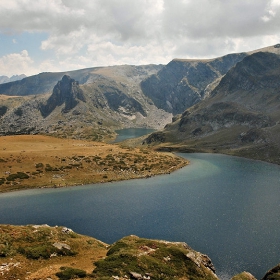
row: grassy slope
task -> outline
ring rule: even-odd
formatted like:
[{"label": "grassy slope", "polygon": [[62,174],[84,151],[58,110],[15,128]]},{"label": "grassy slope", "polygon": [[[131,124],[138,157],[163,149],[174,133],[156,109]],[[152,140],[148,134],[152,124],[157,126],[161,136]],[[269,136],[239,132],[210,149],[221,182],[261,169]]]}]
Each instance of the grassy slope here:
[{"label": "grassy slope", "polygon": [[[0,225],[0,261],[2,265],[0,268],[0,279],[23,279],[30,280],[51,278],[52,279],[58,279],[54,274],[60,271],[60,267],[70,267],[82,269],[88,273],[91,273],[94,267],[93,263],[98,260],[104,258],[108,249],[108,245],[91,237],[80,235],[73,232],[64,232],[64,227],[34,226],[22,226]],[[57,256],[49,257],[50,252],[57,249],[52,244],[56,243],[65,244],[69,246],[71,250],[65,249],[62,251],[57,251]]]},{"label": "grassy slope", "polygon": [[[190,248],[187,244],[179,242],[173,242],[145,239],[134,236],[125,237],[110,246],[102,242],[90,237],[77,234],[70,230],[62,227],[36,226],[32,225],[22,226],[0,225],[0,260],[2,264],[0,267],[0,279],[23,279],[27,280],[50,279],[59,279],[56,273],[65,271],[61,267],[82,270],[84,273],[84,279],[115,279],[131,279],[138,274],[147,277],[137,279],[201,279],[218,280],[217,276],[213,272],[214,268],[210,260],[207,256],[197,252]],[[58,249],[57,244],[65,246],[63,249]],[[62,279],[71,279],[69,278],[59,278]]]},{"label": "grassy slope", "polygon": [[171,154],[166,154],[154,152],[145,149],[122,147],[118,145],[68,139],[61,139],[52,137],[36,135],[26,135],[24,136],[10,136],[0,137],[0,192],[27,188],[48,187],[54,187],[94,183],[147,177],[158,174],[168,173],[186,165],[188,162]]}]

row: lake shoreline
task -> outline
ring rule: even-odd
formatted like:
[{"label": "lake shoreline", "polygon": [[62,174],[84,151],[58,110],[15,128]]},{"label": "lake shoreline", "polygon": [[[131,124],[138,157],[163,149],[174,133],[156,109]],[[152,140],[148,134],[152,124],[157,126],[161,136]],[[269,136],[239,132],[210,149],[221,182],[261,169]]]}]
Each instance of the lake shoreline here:
[{"label": "lake shoreline", "polygon": [[147,178],[162,174],[167,174],[189,164],[187,160],[172,153],[157,152],[143,147],[127,147],[122,145],[69,139],[62,139],[48,136],[36,135],[19,135],[17,136],[6,136],[0,137],[0,144],[1,148],[0,153],[0,193],[30,189],[51,188],[56,188],[110,182],[114,182],[133,179]]},{"label": "lake shoreline", "polygon": [[19,188],[12,189],[8,190],[0,190],[0,195],[2,194],[29,190],[46,189],[61,189],[75,187],[89,185],[101,184],[110,183],[114,183],[124,181],[134,180],[141,179],[147,179],[163,175],[167,175],[172,173],[176,171],[189,165],[190,163],[188,160],[187,163],[171,171],[166,171],[164,172],[151,174],[151,173],[142,176],[134,177],[130,177],[123,179],[118,179],[116,180],[112,179],[105,181],[105,180],[98,182],[89,182],[85,184],[81,184],[63,185],[53,186],[55,185],[47,186],[40,186],[34,187],[22,186]]},{"label": "lake shoreline", "polygon": [[[47,224],[51,226],[62,225],[88,236],[92,236],[108,244],[112,244],[124,236],[135,235],[147,238],[185,242],[193,248],[210,256],[221,279],[228,279],[246,269],[260,279],[268,269],[279,263],[279,199],[280,191],[279,187],[280,173],[279,166],[220,154],[182,154],[177,155],[188,159],[190,163],[186,168],[182,168],[168,175],[154,176],[146,180],[129,180],[118,182],[72,187],[59,189],[31,190],[4,194],[0,195],[0,224]],[[222,278],[226,274],[229,278]]]}]

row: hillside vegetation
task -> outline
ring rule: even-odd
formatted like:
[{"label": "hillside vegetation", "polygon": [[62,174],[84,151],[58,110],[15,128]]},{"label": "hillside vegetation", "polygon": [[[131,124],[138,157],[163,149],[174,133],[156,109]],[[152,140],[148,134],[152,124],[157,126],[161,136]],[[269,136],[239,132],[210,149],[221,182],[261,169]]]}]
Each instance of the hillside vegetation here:
[{"label": "hillside vegetation", "polygon": [[110,246],[91,237],[80,235],[65,227],[50,227],[46,225],[13,226],[8,225],[0,225],[0,261],[4,263],[0,267],[0,278],[4,280],[15,279],[33,280],[38,279],[98,279],[164,279],[201,279],[216,280],[215,270],[211,261],[207,256],[197,252],[184,243],[145,239],[134,236],[125,237]]}]

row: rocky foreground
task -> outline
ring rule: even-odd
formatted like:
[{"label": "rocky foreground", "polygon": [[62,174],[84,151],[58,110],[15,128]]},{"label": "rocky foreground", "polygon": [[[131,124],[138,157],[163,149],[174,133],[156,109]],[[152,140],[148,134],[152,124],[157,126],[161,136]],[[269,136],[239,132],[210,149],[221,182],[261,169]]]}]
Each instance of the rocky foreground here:
[{"label": "rocky foreground", "polygon": [[[209,257],[193,250],[185,243],[146,239],[135,236],[127,236],[111,245],[106,244],[91,237],[78,234],[65,227],[51,227],[47,225],[32,225],[22,226],[0,225],[0,279],[43,280],[68,279],[139,279],[199,279],[218,280],[214,267]],[[280,279],[280,264],[266,273],[263,280]],[[256,279],[249,272],[243,272],[235,276],[231,280],[248,279]]]}]

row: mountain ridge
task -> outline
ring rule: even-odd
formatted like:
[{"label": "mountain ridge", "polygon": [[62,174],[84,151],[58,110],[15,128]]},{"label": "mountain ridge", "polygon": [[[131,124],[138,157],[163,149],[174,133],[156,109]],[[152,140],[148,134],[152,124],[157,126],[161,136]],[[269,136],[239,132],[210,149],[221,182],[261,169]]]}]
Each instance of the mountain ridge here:
[{"label": "mountain ridge", "polygon": [[280,58],[277,54],[261,52],[256,52],[246,57],[230,69],[211,93],[209,98],[204,100],[187,110],[171,124],[167,125],[165,129],[157,134],[155,133],[148,137],[144,142],[147,144],[153,144],[157,143],[159,148],[167,147],[175,150],[215,152],[220,152],[228,154],[237,155],[264,160],[280,164],[279,128],[280,91],[279,93],[280,67]]},{"label": "mountain ridge", "polygon": [[[11,83],[0,85],[1,100],[0,111],[0,135],[23,134],[47,134],[61,137],[102,141],[113,141],[115,129],[134,127],[144,127],[162,130],[166,126],[166,130],[154,134],[144,141],[145,144],[173,149],[227,153],[265,160],[276,163],[280,162],[277,140],[280,140],[279,116],[278,112],[279,106],[278,94],[279,80],[278,58],[280,54],[280,44],[246,53],[229,54],[221,57],[208,59],[175,59],[166,65],[154,65],[134,66],[128,65],[90,68],[60,73],[43,73]],[[68,88],[71,96],[67,99],[65,93],[62,101],[54,94],[66,73],[71,73],[71,78],[76,85],[76,95]],[[255,90],[255,96],[250,95]]]}]

